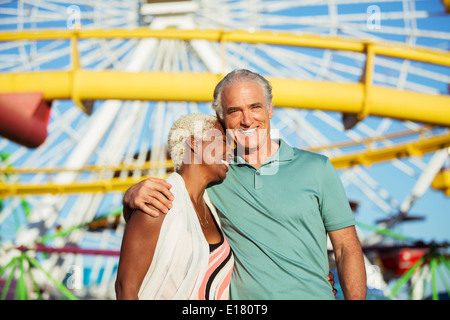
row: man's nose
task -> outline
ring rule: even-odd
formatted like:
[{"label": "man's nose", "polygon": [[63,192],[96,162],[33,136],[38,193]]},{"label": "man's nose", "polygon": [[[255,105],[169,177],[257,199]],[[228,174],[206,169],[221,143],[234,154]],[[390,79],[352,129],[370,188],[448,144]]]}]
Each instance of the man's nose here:
[{"label": "man's nose", "polygon": [[251,116],[250,115],[248,111],[244,111],[242,112],[241,125],[247,126],[247,127],[251,126],[252,122]]}]

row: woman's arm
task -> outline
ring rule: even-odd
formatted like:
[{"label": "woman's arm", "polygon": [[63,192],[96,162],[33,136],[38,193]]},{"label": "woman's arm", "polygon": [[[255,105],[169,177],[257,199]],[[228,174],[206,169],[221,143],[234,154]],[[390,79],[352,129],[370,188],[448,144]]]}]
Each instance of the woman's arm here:
[{"label": "woman's arm", "polygon": [[150,216],[139,210],[136,210],[127,223],[123,238],[115,287],[117,300],[123,300],[128,299],[137,300],[140,287],[151,263],[158,239],[162,223],[164,219],[165,215],[161,214],[157,217]]}]

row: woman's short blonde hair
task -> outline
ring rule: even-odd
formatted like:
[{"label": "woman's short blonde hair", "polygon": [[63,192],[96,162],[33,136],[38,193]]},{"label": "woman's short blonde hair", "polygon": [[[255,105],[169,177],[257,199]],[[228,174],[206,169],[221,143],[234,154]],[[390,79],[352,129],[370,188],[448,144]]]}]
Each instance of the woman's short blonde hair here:
[{"label": "woman's short blonde hair", "polygon": [[206,137],[205,132],[219,125],[217,117],[205,114],[189,114],[184,116],[183,116],[176,120],[169,131],[168,140],[168,149],[176,170],[178,170],[183,162],[184,158],[185,146],[186,139],[192,136],[203,141]]}]

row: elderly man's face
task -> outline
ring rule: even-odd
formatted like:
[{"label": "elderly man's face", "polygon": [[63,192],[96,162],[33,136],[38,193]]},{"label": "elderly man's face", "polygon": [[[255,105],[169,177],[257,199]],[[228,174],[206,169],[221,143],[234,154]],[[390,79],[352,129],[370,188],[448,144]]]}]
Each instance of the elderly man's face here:
[{"label": "elderly man's face", "polygon": [[267,147],[267,143],[270,138],[270,120],[273,116],[273,109],[271,104],[268,109],[263,90],[260,85],[255,82],[245,81],[240,81],[234,85],[227,87],[223,90],[221,95],[224,114],[223,119],[227,131],[237,143],[238,147],[245,148],[245,152],[251,153]]}]

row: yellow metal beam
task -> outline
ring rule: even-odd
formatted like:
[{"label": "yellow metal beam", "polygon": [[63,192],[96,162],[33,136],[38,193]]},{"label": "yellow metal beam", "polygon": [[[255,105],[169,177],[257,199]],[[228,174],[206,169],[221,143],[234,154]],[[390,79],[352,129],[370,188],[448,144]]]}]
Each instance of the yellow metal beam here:
[{"label": "yellow metal beam", "polygon": [[[6,183],[0,183],[0,197],[5,197],[27,195],[50,194],[61,194],[92,193],[123,192],[127,190],[132,185],[146,178],[144,175],[140,179],[130,178],[122,179],[120,178],[106,179],[89,182],[77,182],[69,184],[56,184],[52,183],[40,184]],[[165,176],[160,178],[166,178]]]},{"label": "yellow metal beam", "polygon": [[200,39],[224,42],[230,41],[235,42],[262,43],[361,52],[367,53],[367,60],[365,74],[362,83],[344,84],[340,83],[304,81],[272,78],[275,94],[274,103],[279,106],[334,111],[358,115],[358,120],[370,115],[415,121],[437,125],[450,126],[450,97],[442,95],[429,95],[372,86],[373,60],[376,55],[407,59],[450,66],[450,52],[420,47],[414,47],[396,43],[376,42],[333,36],[263,31],[185,30],[174,29],[156,30],[144,28],[130,30],[122,29],[100,30],[52,30],[0,32],[0,41],[60,39],[70,39],[72,46],[73,71],[64,71],[12,74],[0,74],[0,93],[21,92],[43,92],[46,100],[63,99],[71,99],[81,108],[89,113],[82,104],[82,100],[94,100],[113,99],[136,100],[190,101],[207,102],[211,101],[211,93],[215,85],[220,79],[220,75],[202,73],[130,73],[115,71],[94,71],[82,70],[79,63],[76,43],[78,39],[105,38],[149,38],[189,40]]},{"label": "yellow metal beam", "polygon": [[445,134],[427,138],[419,138],[418,140],[407,143],[385,148],[369,150],[363,152],[347,155],[331,158],[330,160],[337,169],[343,169],[358,165],[371,165],[375,163],[383,162],[399,158],[403,158],[413,156],[422,156],[427,153],[450,147],[450,133]]},{"label": "yellow metal beam", "polygon": [[446,169],[438,173],[435,177],[432,183],[432,188],[436,190],[440,190],[443,191],[446,196],[450,196],[450,169]]},{"label": "yellow metal beam", "polygon": [[[450,147],[450,133],[424,138],[423,137],[411,142],[390,147],[371,150],[338,157],[331,158],[330,160],[337,169],[343,169],[358,165],[369,165],[394,159],[412,156],[421,156],[426,153],[432,152],[443,148]],[[50,183],[33,184],[15,183],[0,183],[0,197],[5,197],[19,195],[42,194],[49,193],[53,194],[62,193],[105,192],[123,192],[132,185],[146,178],[145,176],[138,178],[129,178],[125,179],[119,178],[89,182],[75,182],[67,185]],[[136,166],[120,165],[116,167],[111,166],[105,167],[86,167],[76,171],[117,171],[125,169],[145,170],[150,167],[155,168],[159,166],[169,169],[169,162],[156,164],[147,162],[140,166]],[[12,168],[3,168],[0,173],[24,173],[24,170]],[[34,169],[29,172],[42,172],[49,169]],[[71,170],[69,169],[61,169],[57,171]],[[440,186],[439,182],[435,182],[435,185]]]},{"label": "yellow metal beam", "polygon": [[404,59],[413,60],[442,65],[450,66],[450,53],[445,51],[416,46],[410,46],[398,43],[382,42],[370,43],[370,41],[338,36],[307,34],[298,34],[286,32],[258,31],[230,30],[219,30],[215,29],[205,30],[184,30],[171,28],[160,30],[154,30],[147,28],[138,28],[134,29],[110,29],[104,30],[100,29],[82,30],[49,30],[29,31],[12,31],[0,32],[0,41],[71,39],[75,37],[79,39],[106,38],[142,38],[175,39],[188,41],[198,39],[221,42],[235,42],[260,43],[339,50],[358,52],[365,52],[367,44],[372,43],[375,56],[379,55]]},{"label": "yellow metal beam", "polygon": [[[67,167],[41,167],[37,168],[25,167],[17,167],[11,166],[0,168],[0,174],[36,174],[40,173],[53,174],[64,172],[89,172],[93,173],[104,172],[116,172],[140,170],[143,171],[155,169],[173,169],[174,165],[172,160],[168,159],[164,161],[148,161],[138,164],[134,163],[126,164],[122,163],[114,165],[89,165],[74,169]],[[370,145],[375,142],[404,138],[414,135],[421,135],[421,137],[415,142],[434,137],[430,134],[424,136],[433,128],[424,126],[415,130],[406,130],[389,133],[385,135],[375,136],[365,138],[358,140],[345,141],[332,143],[332,144],[301,148],[309,151],[316,152],[323,150],[332,150],[338,148],[345,148],[365,145],[366,149],[370,149]],[[50,175],[48,179],[52,179]]]},{"label": "yellow metal beam", "polygon": [[[360,145],[364,145],[369,146],[367,149],[371,149],[370,148],[371,143],[395,139],[401,138],[405,138],[409,136],[421,134],[421,135],[431,131],[432,127],[423,126],[423,127],[417,129],[411,130],[409,129],[396,132],[389,133],[384,135],[374,136],[364,138],[357,140],[353,140],[333,143],[325,145],[321,145],[307,148],[308,151],[316,152],[322,150],[330,150],[338,148],[343,148],[352,147]],[[3,173],[2,169],[0,169],[0,173]]]},{"label": "yellow metal beam", "polygon": [[404,120],[408,120],[437,125],[450,126],[450,97],[443,95],[431,95],[374,86],[370,87],[370,103],[366,104],[366,94],[365,85],[360,83],[342,83],[305,81],[270,78],[273,87],[274,97],[274,104],[279,106],[296,108],[313,109],[378,116]]},{"label": "yellow metal beam", "polygon": [[75,169],[69,168],[58,167],[54,168],[28,168],[8,166],[9,167],[0,168],[0,174],[32,174],[41,173],[54,174],[64,172],[78,172],[76,173],[85,172],[114,172],[129,171],[140,170],[145,171],[155,169],[173,169],[174,165],[171,159],[164,161],[147,161],[143,163],[139,164],[123,164],[123,163],[115,165],[90,165]]},{"label": "yellow metal beam", "polygon": [[445,11],[448,14],[450,14],[450,0],[441,0],[443,5],[444,5]]},{"label": "yellow metal beam", "polygon": [[[0,73],[0,93],[35,92],[43,92],[46,100],[62,99],[95,100],[117,99],[124,100],[184,101],[208,102],[212,101],[212,94],[214,87],[222,76],[209,73],[175,73],[149,72],[133,73],[117,71],[102,71],[77,70],[73,71],[38,72],[34,73]],[[370,115],[425,123],[435,125],[450,126],[450,97],[445,95],[433,95],[373,86],[370,87],[370,103],[366,104],[366,92],[365,85],[361,83],[339,83],[320,81],[308,81],[267,77],[273,86],[274,100],[274,106],[310,109]]]}]

